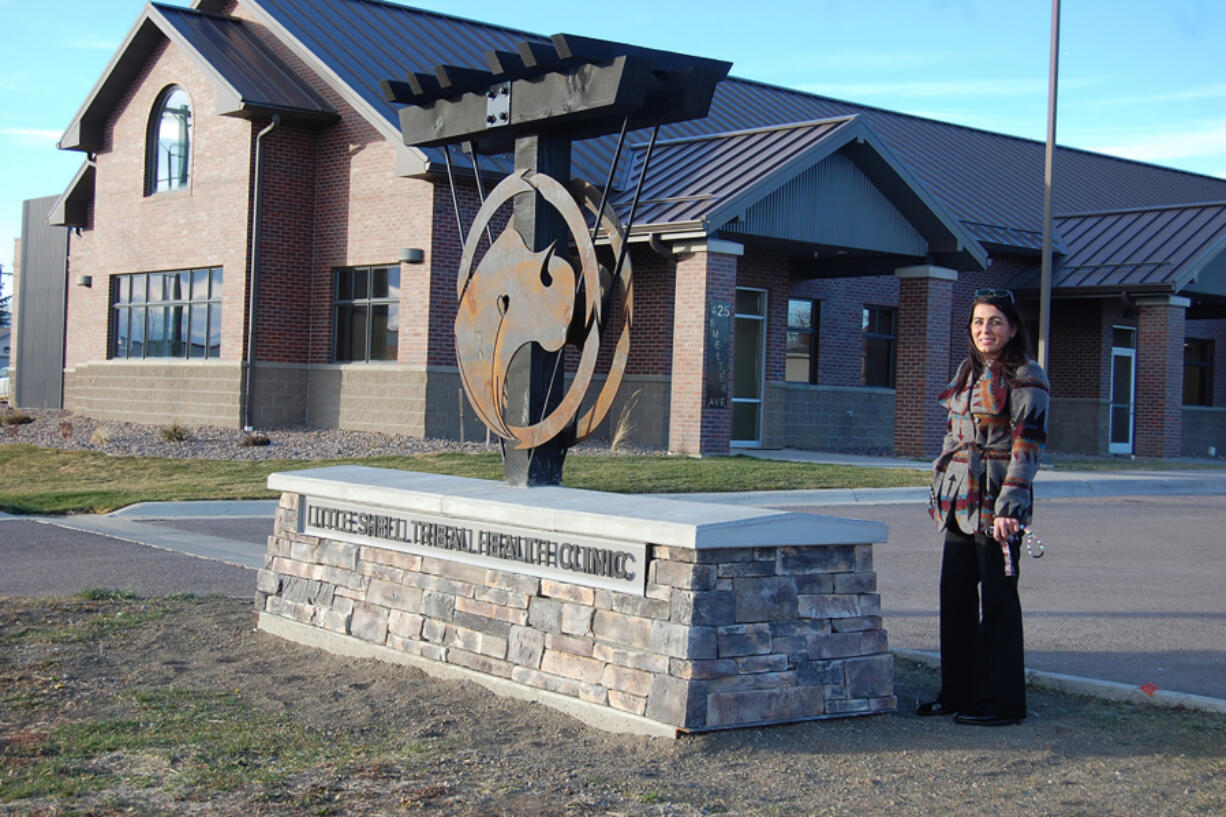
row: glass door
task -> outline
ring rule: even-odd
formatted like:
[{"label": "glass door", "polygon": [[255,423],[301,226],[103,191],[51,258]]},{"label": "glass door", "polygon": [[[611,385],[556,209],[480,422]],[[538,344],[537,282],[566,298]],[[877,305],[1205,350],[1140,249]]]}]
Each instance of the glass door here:
[{"label": "glass door", "polygon": [[1112,364],[1111,369],[1109,452],[1113,454],[1129,454],[1133,453],[1135,409],[1136,334],[1135,328],[1115,326],[1113,330]]},{"label": "glass door", "polygon": [[767,290],[737,287],[734,324],[733,378],[731,446],[756,447],[762,444],[762,398],[764,389]]}]

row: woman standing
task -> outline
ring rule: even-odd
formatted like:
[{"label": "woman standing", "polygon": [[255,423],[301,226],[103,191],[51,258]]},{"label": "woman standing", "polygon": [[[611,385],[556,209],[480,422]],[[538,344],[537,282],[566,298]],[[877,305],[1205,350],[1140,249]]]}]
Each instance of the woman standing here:
[{"label": "woman standing", "polygon": [[1025,328],[1010,290],[977,290],[968,324],[969,354],[939,401],[948,411],[947,431],[940,456],[935,460],[929,511],[945,534],[940,584],[941,690],[936,700],[919,705],[915,713],[924,716],[955,714],[958,724],[993,726],[1015,724],[1026,716],[1022,620],[1018,591],[1018,545],[1023,527],[1029,523],[1033,502],[1032,483],[1045,439],[1050,387],[1043,369],[1030,356]]}]

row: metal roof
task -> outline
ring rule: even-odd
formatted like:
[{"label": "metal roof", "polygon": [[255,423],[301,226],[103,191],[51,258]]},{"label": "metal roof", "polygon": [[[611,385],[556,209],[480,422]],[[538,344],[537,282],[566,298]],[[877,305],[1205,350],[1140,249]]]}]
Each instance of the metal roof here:
[{"label": "metal roof", "polygon": [[[1055,222],[1066,244],[1066,254],[1057,260],[1052,273],[1052,291],[1063,289],[1118,291],[1122,289],[1132,291],[1180,292],[1193,285],[1210,264],[1226,257],[1226,201],[1209,203],[1085,213],[1058,217]],[[1038,269],[1032,269],[1018,276],[1012,283],[1018,289],[1038,288]],[[1203,282],[1209,290],[1221,282]]]},{"label": "metal roof", "polygon": [[[986,255],[973,236],[890,155],[890,151],[859,116],[816,121],[658,142],[653,152],[635,221],[682,232],[691,229],[711,234],[737,219],[736,235],[757,235],[764,227],[768,237],[881,250],[888,239],[898,254],[939,257],[939,262],[965,269],[986,267]],[[859,190],[872,186],[872,197],[853,224],[839,218],[842,208],[799,206],[780,190],[829,159],[838,151],[864,181]],[[622,186],[633,188],[646,155],[646,144],[632,145]],[[827,176],[830,194],[847,197],[857,193],[844,179]],[[627,192],[614,202],[624,210],[632,196]]]},{"label": "metal roof", "polygon": [[[924,187],[986,243],[1016,249],[1036,251],[1041,230],[1044,145],[1040,142],[946,123],[736,78],[721,82],[707,118],[663,127],[660,136],[666,140],[859,114],[913,173]],[[394,131],[398,124],[397,108],[382,97],[379,80],[400,78],[408,71],[426,72],[439,63],[486,68],[485,51],[511,49],[521,39],[546,39],[521,31],[376,0],[251,0],[249,5],[276,30],[291,37],[301,57],[350,88],[362,109]],[[1057,213],[1226,199],[1226,180],[1068,148],[1057,149],[1054,198]],[[574,145],[573,162],[577,175],[601,184],[615,139],[608,137]],[[427,162],[441,162],[441,154],[425,151]],[[487,168],[505,170],[501,163],[484,158]],[[640,130],[630,138],[644,142],[649,134]]]},{"label": "metal roof", "polygon": [[89,208],[93,201],[96,181],[96,167],[92,161],[83,162],[65,191],[55,201],[47,217],[47,221],[51,226],[84,227],[89,226]]},{"label": "metal roof", "polygon": [[324,122],[336,120],[336,113],[320,95],[295,75],[249,31],[241,20],[201,12],[149,3],[61,138],[60,148],[95,152],[103,148],[105,122],[152,52],[165,38],[177,43],[213,80],[218,91],[218,114],[241,116],[266,116],[279,113],[291,121]]}]

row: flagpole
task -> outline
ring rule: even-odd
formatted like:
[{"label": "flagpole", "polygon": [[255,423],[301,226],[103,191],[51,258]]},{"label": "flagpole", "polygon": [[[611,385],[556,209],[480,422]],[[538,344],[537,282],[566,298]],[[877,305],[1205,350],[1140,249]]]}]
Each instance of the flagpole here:
[{"label": "flagpole", "polygon": [[1058,74],[1060,0],[1052,0],[1051,33],[1048,92],[1048,113],[1044,179],[1044,202],[1041,271],[1039,330],[1037,351],[1039,364],[1046,369],[1048,365],[1048,351],[1050,335],[1051,281],[1052,263],[1052,199],[1054,154],[1056,145],[1057,97]]}]

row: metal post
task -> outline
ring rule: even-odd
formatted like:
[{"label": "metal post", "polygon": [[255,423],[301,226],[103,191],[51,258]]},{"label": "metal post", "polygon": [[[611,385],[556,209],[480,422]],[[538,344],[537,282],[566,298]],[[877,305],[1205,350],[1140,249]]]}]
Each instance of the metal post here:
[{"label": "metal post", "polygon": [[1041,271],[1039,333],[1037,352],[1039,364],[1046,369],[1048,365],[1048,352],[1050,333],[1052,246],[1052,199],[1054,155],[1056,143],[1060,0],[1052,0],[1051,36],[1048,97],[1048,116],[1044,180],[1044,204]]},{"label": "metal post", "polygon": [[[512,360],[507,372],[507,420],[510,425],[531,426],[549,414],[562,400],[562,378],[551,377],[562,351],[550,354],[533,342],[519,350]],[[566,446],[560,435],[540,446],[525,450],[503,443],[505,481],[513,486],[560,485]],[[543,250],[553,243],[565,248],[569,238],[569,231],[561,215],[534,193],[516,195],[513,204],[513,225],[533,253]],[[570,179],[570,140],[563,136],[531,135],[518,138],[515,143],[515,172],[527,170],[547,175],[564,182]]]}]

